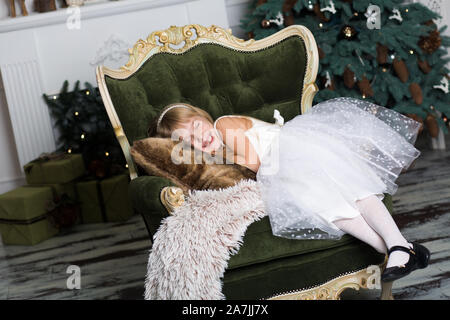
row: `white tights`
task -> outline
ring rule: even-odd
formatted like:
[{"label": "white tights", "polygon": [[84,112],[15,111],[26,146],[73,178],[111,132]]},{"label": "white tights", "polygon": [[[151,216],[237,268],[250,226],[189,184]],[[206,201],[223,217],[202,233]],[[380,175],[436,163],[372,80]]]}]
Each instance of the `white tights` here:
[{"label": "white tights", "polygon": [[[376,195],[372,195],[365,198],[355,201],[361,215],[351,219],[340,219],[334,221],[335,225],[343,231],[353,236],[370,245],[381,253],[387,253],[387,248],[397,245],[401,246],[412,247],[412,245],[404,238],[392,217],[382,201]],[[389,257],[387,267],[397,266],[408,262],[409,258],[409,254],[401,251],[394,251]]]}]

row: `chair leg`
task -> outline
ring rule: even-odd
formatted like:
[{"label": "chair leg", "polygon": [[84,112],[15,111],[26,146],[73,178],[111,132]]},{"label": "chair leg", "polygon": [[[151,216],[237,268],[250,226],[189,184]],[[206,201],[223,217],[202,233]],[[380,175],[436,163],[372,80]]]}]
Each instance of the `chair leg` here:
[{"label": "chair leg", "polygon": [[381,287],[382,285],[381,291],[381,295],[380,299],[383,300],[394,300],[393,296],[392,295],[392,288],[393,282],[382,282]]}]

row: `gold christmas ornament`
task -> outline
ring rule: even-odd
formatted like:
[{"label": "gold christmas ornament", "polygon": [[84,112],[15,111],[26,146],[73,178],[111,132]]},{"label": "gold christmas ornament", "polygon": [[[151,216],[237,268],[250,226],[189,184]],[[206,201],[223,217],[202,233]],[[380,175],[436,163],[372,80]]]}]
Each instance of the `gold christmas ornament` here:
[{"label": "gold christmas ornament", "polygon": [[261,22],[261,26],[264,28],[269,28],[271,24],[270,24],[269,20],[265,19],[264,18]]},{"label": "gold christmas ornament", "polygon": [[351,26],[347,25],[342,28],[341,33],[345,39],[346,39],[350,40],[354,38],[356,34],[356,29]]},{"label": "gold christmas ornament", "polygon": [[356,29],[353,26],[349,25],[344,25],[340,30],[338,37],[341,40],[346,40],[350,41],[354,40],[356,36],[358,33]]}]

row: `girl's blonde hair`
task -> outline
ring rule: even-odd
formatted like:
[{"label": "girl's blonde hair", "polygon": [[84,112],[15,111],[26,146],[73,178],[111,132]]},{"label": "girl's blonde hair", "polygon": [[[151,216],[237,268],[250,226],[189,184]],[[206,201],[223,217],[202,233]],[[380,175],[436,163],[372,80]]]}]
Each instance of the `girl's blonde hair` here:
[{"label": "girl's blonde hair", "polygon": [[[147,134],[148,137],[171,137],[173,130],[179,125],[185,121],[189,118],[195,116],[200,116],[213,123],[213,120],[209,113],[204,110],[186,103],[173,103],[164,107],[157,116],[151,122],[148,129]],[[159,117],[165,112],[159,124],[158,123]],[[186,106],[184,107],[172,107],[176,105],[179,106]],[[170,108],[172,108],[166,112],[165,111]]]}]

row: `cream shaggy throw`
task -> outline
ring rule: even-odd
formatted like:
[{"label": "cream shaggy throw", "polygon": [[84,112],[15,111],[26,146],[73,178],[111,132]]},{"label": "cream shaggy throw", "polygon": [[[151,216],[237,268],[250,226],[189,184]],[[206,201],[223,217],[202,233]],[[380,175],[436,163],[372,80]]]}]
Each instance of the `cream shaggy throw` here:
[{"label": "cream shaggy throw", "polygon": [[153,239],[153,244],[150,251],[145,282],[145,299],[150,300],[158,299],[167,300],[221,300],[225,299],[222,289],[222,279],[230,256],[237,253],[242,243],[242,239],[248,226],[266,215],[259,187],[258,182],[250,179],[242,179],[233,186],[215,190],[190,190],[183,205],[175,209],[172,215],[164,218]]}]

